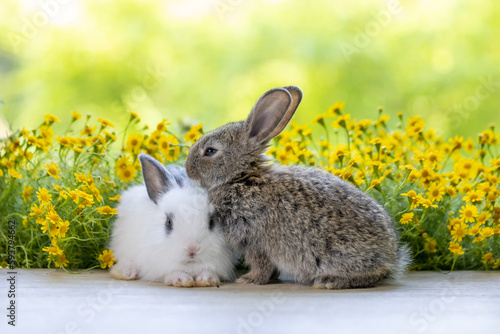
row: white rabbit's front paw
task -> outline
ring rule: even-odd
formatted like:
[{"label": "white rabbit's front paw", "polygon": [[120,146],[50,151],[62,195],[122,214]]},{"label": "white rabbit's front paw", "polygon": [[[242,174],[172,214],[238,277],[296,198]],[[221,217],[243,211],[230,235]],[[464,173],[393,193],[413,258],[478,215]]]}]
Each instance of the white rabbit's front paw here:
[{"label": "white rabbit's front paw", "polygon": [[195,281],[196,286],[199,287],[219,287],[220,283],[220,281],[216,273],[209,271],[203,271],[203,272],[196,276]]},{"label": "white rabbit's front paw", "polygon": [[193,277],[185,272],[180,271],[176,271],[165,275],[164,283],[168,286],[183,287],[194,287],[195,283]]},{"label": "white rabbit's front paw", "polygon": [[110,270],[110,274],[116,279],[123,280],[134,280],[138,278],[139,274],[137,269],[131,265],[123,265],[119,263],[115,264],[117,265],[112,266]]}]

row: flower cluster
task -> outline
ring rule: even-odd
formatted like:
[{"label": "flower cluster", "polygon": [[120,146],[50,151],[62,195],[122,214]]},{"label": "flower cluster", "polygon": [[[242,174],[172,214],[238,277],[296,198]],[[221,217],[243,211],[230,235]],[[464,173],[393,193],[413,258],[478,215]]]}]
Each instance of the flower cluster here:
[{"label": "flower cluster", "polygon": [[[388,127],[389,118],[380,108],[377,119],[354,120],[344,109],[344,103],[335,103],[324,113],[316,116],[310,125],[293,123],[276,138],[267,153],[275,162],[319,167],[355,185],[378,200],[392,216],[403,241],[411,246],[414,258],[413,269],[498,269],[500,265],[500,208],[498,204],[500,176],[499,137],[492,126],[473,139],[465,139],[459,136],[446,140],[427,128],[419,115],[405,120],[403,113],[398,113],[398,126],[393,130]],[[21,129],[0,142],[0,213],[3,220],[0,229],[0,236],[7,240],[6,220],[22,221],[16,234],[16,243],[22,251],[17,253],[16,260],[21,267],[56,267],[66,269],[111,267],[115,260],[112,252],[106,248],[120,193],[129,186],[141,181],[139,153],[148,153],[163,163],[183,164],[189,149],[203,134],[202,124],[192,126],[181,135],[171,132],[168,121],[163,119],[152,130],[142,125],[138,115],[131,111],[127,126],[117,134],[111,121],[100,118],[95,121],[74,111],[67,129],[62,136],[54,136],[53,124],[61,121],[54,115],[46,115],[42,124],[34,130]],[[6,266],[7,252],[0,246],[0,261]]]}]

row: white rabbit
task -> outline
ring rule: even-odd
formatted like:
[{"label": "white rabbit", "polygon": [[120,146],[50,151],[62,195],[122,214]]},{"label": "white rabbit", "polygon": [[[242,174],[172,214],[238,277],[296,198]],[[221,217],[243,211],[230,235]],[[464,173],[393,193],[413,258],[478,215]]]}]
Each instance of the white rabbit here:
[{"label": "white rabbit", "polygon": [[184,168],[172,165],[165,167],[150,156],[141,153],[139,157],[142,167],[145,185],[134,186],[124,192],[118,207],[118,216],[113,226],[110,245],[117,262],[111,269],[112,276],[118,279],[140,279],[163,282],[167,285],[182,287],[205,286],[219,286],[220,280],[234,280],[234,257],[225,240],[220,226],[211,217],[214,210],[205,191],[193,185],[186,173]]}]

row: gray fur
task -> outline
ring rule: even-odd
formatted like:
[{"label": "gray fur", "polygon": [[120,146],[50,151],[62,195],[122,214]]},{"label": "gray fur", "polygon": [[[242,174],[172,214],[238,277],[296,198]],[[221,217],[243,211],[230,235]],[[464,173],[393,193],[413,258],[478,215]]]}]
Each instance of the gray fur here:
[{"label": "gray fur", "polygon": [[155,159],[147,154],[141,153],[139,157],[143,173],[144,181],[149,197],[155,204],[160,197],[174,187],[183,187],[192,181],[190,181],[184,168],[174,165],[164,166]]},{"label": "gray fur", "polygon": [[[239,283],[266,284],[277,269],[291,276],[298,282],[320,288],[334,289],[372,287],[380,283],[384,278],[397,277],[404,272],[409,262],[409,254],[406,247],[400,247],[397,233],[387,212],[372,198],[349,183],[321,169],[296,166],[268,165],[264,154],[269,140],[283,130],[300,103],[302,93],[299,88],[291,86],[266,92],[259,100],[246,121],[227,124],[203,136],[191,149],[185,165],[190,178],[205,187],[216,210],[216,218],[220,221],[227,239],[233,247],[245,252],[245,259],[251,268],[250,272],[240,278]],[[258,103],[264,98],[269,99],[274,93],[281,100],[285,95],[292,100],[287,103]],[[271,111],[280,115],[264,116],[266,126],[254,120]],[[215,148],[217,152],[210,156],[203,156],[207,147]]]}]

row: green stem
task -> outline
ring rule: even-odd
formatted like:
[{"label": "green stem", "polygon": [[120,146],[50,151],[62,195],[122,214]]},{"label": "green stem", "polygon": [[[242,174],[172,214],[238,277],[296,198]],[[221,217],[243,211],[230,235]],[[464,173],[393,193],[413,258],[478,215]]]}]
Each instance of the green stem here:
[{"label": "green stem", "polygon": [[69,274],[80,274],[86,272],[90,270],[95,269],[100,267],[100,265],[96,265],[96,266],[79,271],[70,271],[64,267],[63,267],[61,263],[59,263],[64,271]]},{"label": "green stem", "polygon": [[0,199],[0,207],[3,207],[8,201],[7,202],[6,198],[12,191],[14,184],[14,179],[12,179],[9,183],[7,188],[2,195],[2,196]]},{"label": "green stem", "polygon": [[450,268],[450,273],[453,271],[456,261],[458,257],[457,255],[454,255],[454,258],[451,269]]}]

